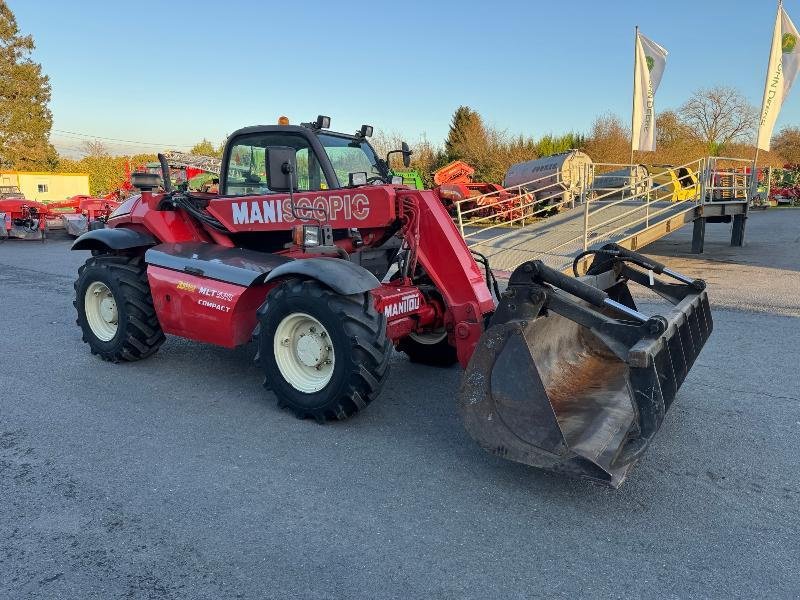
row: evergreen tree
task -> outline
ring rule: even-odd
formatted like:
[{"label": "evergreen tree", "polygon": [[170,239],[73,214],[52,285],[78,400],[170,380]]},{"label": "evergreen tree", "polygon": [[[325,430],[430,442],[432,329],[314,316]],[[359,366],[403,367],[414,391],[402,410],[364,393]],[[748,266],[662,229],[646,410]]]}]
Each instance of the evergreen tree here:
[{"label": "evergreen tree", "polygon": [[486,132],[481,117],[477,112],[466,106],[459,106],[453,115],[448,135],[445,141],[445,152],[449,160],[468,160],[475,157],[475,149],[486,147]]},{"label": "evergreen tree", "polygon": [[41,66],[29,57],[35,45],[31,36],[21,36],[15,17],[4,0],[0,0],[0,167],[21,170],[53,169],[58,161],[57,153],[48,140],[52,124],[52,115],[48,107],[51,96],[51,91],[48,77],[42,73]]}]

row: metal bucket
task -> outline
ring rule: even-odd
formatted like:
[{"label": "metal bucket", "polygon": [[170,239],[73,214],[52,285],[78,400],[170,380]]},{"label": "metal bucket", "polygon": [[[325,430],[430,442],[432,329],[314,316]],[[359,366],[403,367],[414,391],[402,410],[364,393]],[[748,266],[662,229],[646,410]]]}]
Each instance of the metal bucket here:
[{"label": "metal bucket", "polygon": [[[494,454],[537,467],[588,478],[617,487],[652,440],[687,373],[712,331],[711,314],[703,282],[681,277],[681,284],[664,283],[633,267],[607,253],[604,266],[582,281],[567,277],[536,262],[518,267],[487,331],[481,339],[465,372],[460,393],[460,406],[466,429],[484,449]],[[629,279],[644,283],[675,305],[665,316],[648,317],[637,311],[627,286]],[[658,266],[661,273],[673,274],[657,263],[648,262],[647,266]]]}]

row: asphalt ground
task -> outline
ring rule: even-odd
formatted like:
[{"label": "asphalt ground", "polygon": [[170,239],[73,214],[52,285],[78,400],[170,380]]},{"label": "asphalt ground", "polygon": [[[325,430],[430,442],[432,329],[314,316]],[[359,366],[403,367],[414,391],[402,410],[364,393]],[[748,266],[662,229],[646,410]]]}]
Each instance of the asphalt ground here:
[{"label": "asphalt ground", "polygon": [[46,243],[8,241],[0,249],[0,598],[561,598],[796,598],[800,589],[800,474],[800,359],[800,210],[772,210],[751,215],[746,248],[728,247],[729,226],[709,225],[704,256],[688,255],[690,231],[682,230],[646,249],[674,267],[708,279],[716,329],[686,381],[649,452],[618,491],[553,475],[485,454],[464,432],[455,408],[460,368],[442,370],[413,365],[397,354],[381,397],[355,419],[323,426],[293,418],[263,389],[252,346],[229,351],[170,337],[155,357],[139,363],[112,365],[91,356],[74,323],[72,281],[85,253],[68,253],[69,240],[56,234]]}]

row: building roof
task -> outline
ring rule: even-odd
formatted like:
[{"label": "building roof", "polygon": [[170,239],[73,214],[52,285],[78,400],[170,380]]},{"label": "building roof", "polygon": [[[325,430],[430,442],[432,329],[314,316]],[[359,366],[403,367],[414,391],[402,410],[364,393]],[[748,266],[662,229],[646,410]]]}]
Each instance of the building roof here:
[{"label": "building roof", "polygon": [[86,173],[55,172],[27,171],[10,171],[0,170],[0,175],[44,175],[51,176],[55,175],[68,176],[90,176]]}]

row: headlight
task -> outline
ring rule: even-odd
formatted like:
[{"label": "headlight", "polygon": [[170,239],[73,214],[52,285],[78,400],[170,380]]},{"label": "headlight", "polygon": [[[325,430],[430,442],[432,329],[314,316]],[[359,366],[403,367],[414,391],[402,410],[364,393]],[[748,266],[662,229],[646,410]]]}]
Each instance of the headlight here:
[{"label": "headlight", "polygon": [[316,225],[298,225],[294,227],[293,240],[296,245],[304,247],[315,247],[320,245],[320,240],[321,236],[320,227]]}]

